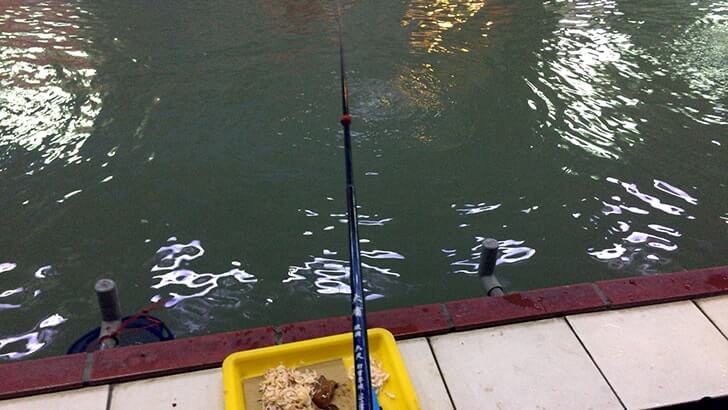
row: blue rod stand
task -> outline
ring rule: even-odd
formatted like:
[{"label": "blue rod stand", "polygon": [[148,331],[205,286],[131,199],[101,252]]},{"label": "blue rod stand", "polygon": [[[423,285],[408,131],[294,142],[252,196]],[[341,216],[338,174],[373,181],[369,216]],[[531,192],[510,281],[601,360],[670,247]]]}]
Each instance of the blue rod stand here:
[{"label": "blue rod stand", "polygon": [[503,288],[495,275],[495,268],[498,255],[499,244],[497,240],[492,238],[486,238],[481,242],[482,248],[478,273],[487,296],[503,296],[504,294]]}]

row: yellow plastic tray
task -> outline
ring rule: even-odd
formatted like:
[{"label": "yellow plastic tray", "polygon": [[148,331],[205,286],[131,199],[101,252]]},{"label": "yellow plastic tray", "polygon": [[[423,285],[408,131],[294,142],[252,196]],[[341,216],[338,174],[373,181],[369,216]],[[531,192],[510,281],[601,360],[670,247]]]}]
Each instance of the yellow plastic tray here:
[{"label": "yellow plastic tray", "polygon": [[[281,364],[288,367],[296,368],[338,359],[342,359],[347,368],[353,367],[353,338],[351,333],[342,334],[246,351],[231,354],[223,362],[224,397],[226,410],[245,410],[245,401],[243,387],[244,379],[262,376],[267,369]],[[376,328],[368,330],[370,356],[382,364],[383,368],[390,376],[378,398],[381,407],[386,410],[401,409],[419,409],[415,393],[408,376],[395,341],[391,333],[385,329]],[[394,396],[389,397],[388,392]]]}]

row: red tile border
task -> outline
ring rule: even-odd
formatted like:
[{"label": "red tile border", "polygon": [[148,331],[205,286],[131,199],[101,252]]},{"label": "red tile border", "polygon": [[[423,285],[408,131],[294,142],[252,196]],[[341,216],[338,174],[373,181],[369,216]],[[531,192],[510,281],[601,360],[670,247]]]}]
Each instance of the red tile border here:
[{"label": "red tile border", "polygon": [[[367,326],[371,328],[380,327],[389,330],[395,337],[399,339],[444,333],[451,330],[441,304],[429,304],[388,310],[367,312]],[[347,332],[351,330],[351,317],[340,316],[330,318],[286,324],[279,327],[281,335],[281,343],[286,343]]]},{"label": "red tile border", "polygon": [[377,327],[386,328],[398,339],[426,336],[436,334],[444,333],[450,331],[451,329],[442,304],[430,304],[373,312],[367,314],[367,326],[372,328]]},{"label": "red tile border", "polygon": [[673,273],[610,280],[597,282],[597,285],[615,308],[667,302],[677,300],[711,296],[728,292],[728,266],[719,267]]},{"label": "red tile border", "polygon": [[5,399],[33,394],[44,393],[81,387],[83,383],[83,374],[86,361],[86,353],[69,355],[26,361],[7,363],[0,366],[0,399]]},{"label": "red tile border", "polygon": [[281,343],[287,343],[314,338],[347,332],[351,330],[351,318],[342,316],[328,318],[294,323],[282,325],[278,327],[281,337]]},{"label": "red tile border", "polygon": [[[611,280],[509,294],[502,297],[483,297],[438,304],[423,305],[368,313],[368,326],[388,328],[398,339],[444,333],[454,330],[462,330],[612,308],[617,308],[728,294],[728,266],[689,271]],[[350,318],[342,316],[283,325],[277,328],[266,327],[181,339],[165,342],[105,350],[88,355],[80,354],[34,360],[0,364],[0,399],[16,397],[75,388],[88,384],[102,384],[171,374],[219,366],[226,356],[233,352],[267,346],[276,344],[277,337],[284,343],[350,331]]]},{"label": "red tile border", "polygon": [[89,380],[89,384],[98,384],[123,381],[219,366],[228,355],[234,352],[273,345],[277,342],[273,327],[265,327],[239,331],[222,333],[205,336],[177,339],[172,341],[104,350],[93,353],[93,363]]},{"label": "red tile border", "polygon": [[604,309],[608,307],[590,283],[509,294],[502,297],[478,298],[448,302],[446,306],[456,330],[463,330],[528,320],[533,320],[563,315]]}]

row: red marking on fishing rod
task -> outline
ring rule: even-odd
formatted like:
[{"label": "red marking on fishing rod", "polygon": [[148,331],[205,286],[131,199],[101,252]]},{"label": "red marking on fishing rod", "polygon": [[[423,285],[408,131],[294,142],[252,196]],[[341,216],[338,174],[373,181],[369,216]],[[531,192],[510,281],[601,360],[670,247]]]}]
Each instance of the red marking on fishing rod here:
[{"label": "red marking on fishing rod", "polygon": [[352,116],[349,114],[345,114],[341,116],[340,123],[345,126],[350,125],[352,121]]}]

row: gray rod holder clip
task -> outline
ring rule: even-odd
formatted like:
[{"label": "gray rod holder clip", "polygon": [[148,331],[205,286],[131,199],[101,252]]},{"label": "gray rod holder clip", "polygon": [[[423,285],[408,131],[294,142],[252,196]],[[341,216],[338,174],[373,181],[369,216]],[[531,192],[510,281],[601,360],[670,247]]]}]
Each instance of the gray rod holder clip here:
[{"label": "gray rod holder clip", "polygon": [[99,349],[104,349],[116,346],[117,342],[112,338],[103,338],[109,336],[116,332],[121,325],[121,321],[122,317],[121,313],[120,302],[116,285],[114,281],[110,279],[99,279],[96,283],[94,287],[97,297],[102,319],[99,338],[103,340]]},{"label": "gray rod holder clip", "polygon": [[486,238],[481,242],[482,248],[480,262],[478,272],[483,287],[487,296],[500,296],[504,295],[503,288],[494,273],[498,254],[499,245],[497,240],[490,238]]}]

